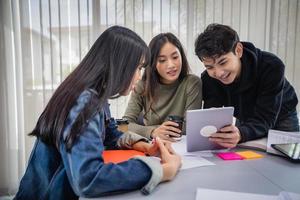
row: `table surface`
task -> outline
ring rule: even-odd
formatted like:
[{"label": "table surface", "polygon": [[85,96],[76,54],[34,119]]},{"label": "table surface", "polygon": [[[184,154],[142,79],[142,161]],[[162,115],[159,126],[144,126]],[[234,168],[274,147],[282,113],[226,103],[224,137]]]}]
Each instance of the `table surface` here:
[{"label": "table surface", "polygon": [[[223,190],[261,194],[277,195],[282,191],[300,193],[300,164],[292,163],[281,157],[259,152],[265,156],[264,158],[249,160],[224,161],[216,157],[206,158],[216,164],[214,165],[182,170],[179,172],[173,181],[162,183],[148,196],[142,195],[140,191],[135,191],[127,193],[99,198],[95,199],[146,199],[182,200],[194,200],[196,197],[196,192],[197,188]],[[79,198],[82,200],[86,200],[86,198]]]}]

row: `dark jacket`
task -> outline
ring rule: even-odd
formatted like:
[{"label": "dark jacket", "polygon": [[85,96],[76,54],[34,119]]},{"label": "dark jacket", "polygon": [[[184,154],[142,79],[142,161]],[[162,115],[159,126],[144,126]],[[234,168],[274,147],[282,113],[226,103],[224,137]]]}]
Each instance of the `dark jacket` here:
[{"label": "dark jacket", "polygon": [[228,106],[232,106],[235,108],[234,115],[237,119],[237,124],[236,124],[240,131],[242,139],[241,142],[255,139],[263,137],[267,135],[269,129],[275,128],[280,121],[285,119],[296,112],[296,107],[298,100],[294,89],[284,76],[284,71],[285,67],[283,63],[278,57],[271,53],[263,51],[257,48],[253,44],[246,42],[242,42],[244,49],[241,61],[241,74],[239,79],[228,85],[223,84],[218,80],[213,78],[208,75],[207,71],[203,72],[201,77],[203,82],[203,92],[204,108]]}]

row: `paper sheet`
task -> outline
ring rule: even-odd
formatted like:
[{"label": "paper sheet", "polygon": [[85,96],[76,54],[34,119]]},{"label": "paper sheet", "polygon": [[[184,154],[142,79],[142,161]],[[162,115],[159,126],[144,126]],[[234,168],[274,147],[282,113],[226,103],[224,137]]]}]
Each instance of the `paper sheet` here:
[{"label": "paper sheet", "polygon": [[214,156],[212,152],[216,152],[214,151],[201,151],[191,152],[187,152],[186,141],[186,136],[182,136],[182,139],[180,141],[173,143],[172,142],[172,146],[179,155],[184,156],[195,156],[208,157],[212,157]]},{"label": "paper sheet", "polygon": [[273,130],[269,130],[268,136],[267,147],[267,152],[276,154],[280,155],[284,155],[279,152],[275,150],[271,147],[271,144],[280,144],[300,142],[300,132],[288,132]]},{"label": "paper sheet", "polygon": [[206,166],[215,165],[215,164],[201,157],[194,157],[182,156],[182,163],[181,170],[182,170],[198,167]]},{"label": "paper sheet", "polygon": [[300,200],[300,194],[293,193],[284,191],[282,191],[277,195],[270,195],[260,194],[250,193],[238,192],[222,190],[215,190],[211,189],[197,188],[196,199],[197,200],[221,200],[219,199],[226,200]]},{"label": "paper sheet", "polygon": [[249,193],[235,192],[231,191],[219,190],[205,189],[199,188],[197,189],[196,200],[221,200],[219,199],[226,200],[278,200],[278,196],[276,195],[268,195]]},{"label": "paper sheet", "polygon": [[198,167],[205,166],[216,165],[202,157],[211,157],[214,155],[210,152],[206,152],[208,151],[202,152],[193,152],[191,153],[186,151],[186,137],[184,136],[183,135],[181,140],[177,142],[172,144],[172,146],[177,153],[182,157],[182,165],[181,170],[193,168]]},{"label": "paper sheet", "polygon": [[238,144],[237,146],[242,148],[251,149],[262,151],[266,151],[267,147],[267,137],[264,137],[264,138],[253,140]]}]

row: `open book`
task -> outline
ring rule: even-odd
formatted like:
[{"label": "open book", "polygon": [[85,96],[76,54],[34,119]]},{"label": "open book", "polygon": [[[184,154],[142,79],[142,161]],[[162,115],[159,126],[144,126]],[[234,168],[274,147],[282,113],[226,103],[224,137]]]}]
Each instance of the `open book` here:
[{"label": "open book", "polygon": [[237,146],[243,148],[247,148],[256,150],[265,151],[269,153],[280,155],[282,155],[281,153],[275,150],[271,147],[271,144],[283,144],[297,142],[299,143],[300,141],[300,132],[290,132],[274,130],[270,129],[268,133],[268,137],[263,138],[246,142],[245,143],[241,143]]}]

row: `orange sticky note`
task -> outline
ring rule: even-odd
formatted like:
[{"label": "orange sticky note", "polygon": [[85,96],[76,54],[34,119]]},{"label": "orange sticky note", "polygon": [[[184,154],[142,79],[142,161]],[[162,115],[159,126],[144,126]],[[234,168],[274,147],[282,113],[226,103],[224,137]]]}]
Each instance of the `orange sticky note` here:
[{"label": "orange sticky note", "polygon": [[105,164],[106,164],[111,162],[116,164],[121,162],[126,161],[133,157],[139,155],[144,156],[146,155],[142,152],[134,150],[104,150],[102,156]]},{"label": "orange sticky note", "polygon": [[252,159],[259,158],[263,158],[264,156],[253,151],[243,151],[239,152],[235,152],[245,159]]}]

